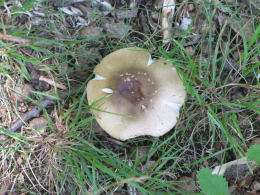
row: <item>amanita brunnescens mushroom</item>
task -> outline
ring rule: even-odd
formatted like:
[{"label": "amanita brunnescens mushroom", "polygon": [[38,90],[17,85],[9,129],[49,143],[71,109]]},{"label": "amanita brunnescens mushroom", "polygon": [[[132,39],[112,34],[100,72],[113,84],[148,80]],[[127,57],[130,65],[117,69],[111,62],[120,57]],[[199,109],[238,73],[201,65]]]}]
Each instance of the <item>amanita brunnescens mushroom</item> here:
[{"label": "amanita brunnescens mushroom", "polygon": [[99,65],[95,67],[94,72],[96,76],[94,79],[90,80],[87,86],[87,96],[89,104],[92,105],[92,110],[99,125],[109,134],[113,137],[122,140],[144,135],[148,135],[156,137],[163,135],[173,128],[177,121],[179,115],[179,111],[185,99],[185,90],[182,82],[176,70],[170,62],[164,59],[153,61],[149,53],[143,49],[137,48],[125,48],[113,52],[104,58]]}]

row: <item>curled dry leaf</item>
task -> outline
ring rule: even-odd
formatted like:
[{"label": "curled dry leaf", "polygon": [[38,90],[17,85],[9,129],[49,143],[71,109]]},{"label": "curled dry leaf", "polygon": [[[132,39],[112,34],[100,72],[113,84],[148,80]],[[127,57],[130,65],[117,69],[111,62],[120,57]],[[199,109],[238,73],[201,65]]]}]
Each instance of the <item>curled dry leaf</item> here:
[{"label": "curled dry leaf", "polygon": [[68,15],[75,16],[80,16],[78,15],[82,16],[84,14],[81,12],[82,11],[76,8],[71,6],[69,7],[63,7],[58,9]]},{"label": "curled dry leaf", "polygon": [[162,12],[162,21],[163,39],[163,43],[166,44],[169,42],[169,38],[171,37],[171,22],[173,19],[175,8],[175,0],[164,0]]}]

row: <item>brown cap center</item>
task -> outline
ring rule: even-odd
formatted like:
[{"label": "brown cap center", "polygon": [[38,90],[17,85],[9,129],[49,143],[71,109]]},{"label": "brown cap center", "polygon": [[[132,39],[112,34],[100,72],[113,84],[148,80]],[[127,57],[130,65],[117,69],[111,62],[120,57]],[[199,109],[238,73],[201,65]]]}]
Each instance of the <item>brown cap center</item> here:
[{"label": "brown cap center", "polygon": [[127,76],[121,77],[121,79],[119,81],[118,91],[120,95],[129,101],[134,104],[138,104],[140,101],[144,99],[144,96],[141,90],[141,84],[137,79],[137,78],[132,75],[133,76]]}]

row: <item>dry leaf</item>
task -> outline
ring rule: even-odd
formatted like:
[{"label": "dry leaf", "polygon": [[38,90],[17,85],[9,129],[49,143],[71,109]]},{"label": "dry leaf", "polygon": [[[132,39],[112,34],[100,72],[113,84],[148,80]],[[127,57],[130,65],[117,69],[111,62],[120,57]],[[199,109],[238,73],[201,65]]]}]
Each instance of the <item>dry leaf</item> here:
[{"label": "dry leaf", "polygon": [[127,37],[128,32],[131,27],[122,22],[118,22],[120,23],[103,23],[102,26],[106,32],[111,34],[114,35],[112,36],[116,38],[123,39],[126,35]]},{"label": "dry leaf", "polygon": [[[25,85],[16,86],[15,90],[26,96],[31,97],[32,97],[32,92],[31,92],[33,89],[31,85],[29,84],[23,84]],[[29,100],[25,97],[21,95],[17,94],[19,93],[14,92],[14,94],[17,98],[18,102],[28,102]]]},{"label": "dry leaf", "polygon": [[42,128],[43,127],[47,125],[48,125],[48,124],[47,120],[43,117],[38,117],[40,118],[34,118],[34,119],[30,121],[29,126],[34,129]]},{"label": "dry leaf", "polygon": [[74,7],[70,6],[71,7],[63,7],[58,9],[68,15],[75,16],[81,16],[84,14],[81,12],[82,11]]},{"label": "dry leaf", "polygon": [[197,189],[195,181],[190,177],[184,176],[178,179],[178,184],[176,184],[176,187],[181,190],[190,192],[191,194],[191,192],[195,192],[196,187]]},{"label": "dry leaf", "polygon": [[80,37],[84,38],[88,38],[96,36],[101,35],[100,29],[97,27],[96,23],[91,23],[89,26],[85,27],[84,26],[80,32]]}]

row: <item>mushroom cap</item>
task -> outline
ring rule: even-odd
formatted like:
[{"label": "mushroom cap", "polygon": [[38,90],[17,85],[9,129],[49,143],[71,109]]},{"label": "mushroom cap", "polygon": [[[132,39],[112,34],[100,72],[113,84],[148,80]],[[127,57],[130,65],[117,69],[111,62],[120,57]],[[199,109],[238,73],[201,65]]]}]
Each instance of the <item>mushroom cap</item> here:
[{"label": "mushroom cap", "polygon": [[185,99],[185,89],[181,80],[176,70],[170,62],[164,59],[153,61],[149,53],[143,49],[137,48],[125,48],[113,52],[104,58],[99,65],[96,66],[94,70],[96,77],[88,82],[87,89],[87,95],[88,101],[91,106],[97,122],[111,136],[120,140],[125,140],[139,136],[148,135],[156,137],[163,135],[173,128],[177,121],[179,115],[179,111]]}]

